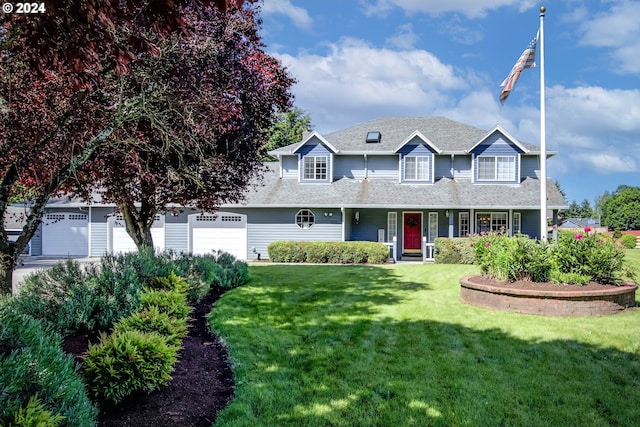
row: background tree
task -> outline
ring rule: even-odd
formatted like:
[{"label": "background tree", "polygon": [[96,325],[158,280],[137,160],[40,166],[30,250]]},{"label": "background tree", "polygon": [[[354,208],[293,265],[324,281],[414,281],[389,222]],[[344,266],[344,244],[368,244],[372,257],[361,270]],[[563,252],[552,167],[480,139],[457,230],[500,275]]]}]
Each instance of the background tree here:
[{"label": "background tree", "polygon": [[[138,119],[125,124],[112,135],[119,141],[117,150],[106,146],[86,170],[100,186],[103,201],[114,202],[123,216],[126,230],[138,247],[153,246],[151,227],[158,212],[170,209],[169,205],[190,206],[212,212],[222,203],[240,201],[247,186],[262,170],[260,148],[278,112],[290,107],[291,96],[288,91],[293,82],[279,62],[265,53],[258,33],[257,8],[247,7],[224,15],[213,13],[204,8],[193,7],[185,16],[185,23],[192,29],[193,37],[184,37],[179,34],[166,38],[159,46],[159,55],[136,62],[127,75],[121,77],[120,92],[130,99],[145,93],[144,109],[140,109]],[[153,92],[145,92],[148,87],[154,87]]]},{"label": "background tree", "polygon": [[[38,228],[47,202],[52,195],[71,182],[77,180],[79,167],[92,158],[98,148],[114,140],[110,138],[114,131],[130,120],[135,120],[144,100],[143,95],[125,99],[118,90],[119,76],[125,74],[135,61],[158,54],[158,43],[172,33],[179,32],[186,37],[192,32],[183,19],[187,6],[199,5],[196,1],[180,0],[115,2],[98,0],[79,0],[57,1],[45,1],[46,12],[37,14],[0,14],[0,144],[0,221],[4,221],[9,200],[14,200],[22,185],[32,192],[31,208],[21,233],[15,242],[10,242],[2,226],[0,233],[0,293],[11,292],[11,273],[18,257]],[[217,13],[228,13],[243,6],[241,0],[215,1],[220,9]],[[203,8],[211,10],[213,5]]]},{"label": "background tree", "polygon": [[288,111],[278,114],[276,121],[270,130],[268,142],[264,146],[264,154],[263,159],[267,161],[275,160],[265,152],[299,142],[302,140],[305,132],[312,130],[311,117],[298,107],[294,107]]},{"label": "background tree", "polygon": [[601,223],[607,226],[611,229],[616,230],[640,229],[640,187],[630,187],[626,186],[619,186],[617,190],[605,201],[602,207],[602,214]]},{"label": "background tree", "polygon": [[602,214],[602,208],[607,199],[609,198],[611,194],[610,194],[608,190],[605,190],[603,194],[596,196],[595,200],[594,201],[594,214],[597,218],[601,218]]},{"label": "background tree", "polygon": [[580,218],[592,218],[594,215],[594,211],[588,199],[585,198],[580,205],[579,212]]}]

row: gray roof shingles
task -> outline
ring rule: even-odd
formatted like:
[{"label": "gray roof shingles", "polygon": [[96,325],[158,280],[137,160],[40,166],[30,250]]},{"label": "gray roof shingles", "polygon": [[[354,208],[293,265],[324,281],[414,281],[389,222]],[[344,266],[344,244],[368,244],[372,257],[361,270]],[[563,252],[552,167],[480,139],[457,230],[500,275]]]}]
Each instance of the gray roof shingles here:
[{"label": "gray roof shingles", "polygon": [[[377,179],[373,180],[342,178],[332,183],[312,184],[299,183],[296,179],[280,179],[277,163],[270,165],[269,171],[265,173],[263,181],[248,192],[245,200],[235,206],[260,207],[377,207],[452,209],[474,208],[531,209],[539,208],[539,180],[528,178],[519,184],[507,185],[474,184],[469,180],[455,180],[443,178],[432,184],[404,184],[394,180]],[[555,185],[548,179],[547,192],[549,209],[560,209],[566,207],[566,203]]]}]

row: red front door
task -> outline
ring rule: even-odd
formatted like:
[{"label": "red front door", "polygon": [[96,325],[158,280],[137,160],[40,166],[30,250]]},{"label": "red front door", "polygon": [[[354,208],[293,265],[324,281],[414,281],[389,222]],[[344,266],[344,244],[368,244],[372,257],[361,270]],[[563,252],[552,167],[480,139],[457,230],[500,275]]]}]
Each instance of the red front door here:
[{"label": "red front door", "polygon": [[403,225],[403,246],[404,252],[421,253],[421,238],[422,220],[421,213],[404,213]]}]

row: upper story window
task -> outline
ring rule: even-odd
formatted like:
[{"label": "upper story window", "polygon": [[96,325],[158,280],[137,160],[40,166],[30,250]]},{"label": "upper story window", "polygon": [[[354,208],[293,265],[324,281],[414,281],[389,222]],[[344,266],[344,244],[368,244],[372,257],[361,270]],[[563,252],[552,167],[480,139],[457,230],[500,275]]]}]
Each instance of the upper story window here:
[{"label": "upper story window", "polygon": [[405,156],[404,159],[405,165],[404,176],[404,180],[409,181],[427,181],[430,179],[429,166],[429,157],[425,156]]},{"label": "upper story window", "polygon": [[304,176],[303,174],[305,180],[327,180],[327,156],[305,156],[304,159]]},{"label": "upper story window", "polygon": [[481,156],[477,158],[478,175],[477,173],[478,180],[505,181],[515,181],[515,156]]}]

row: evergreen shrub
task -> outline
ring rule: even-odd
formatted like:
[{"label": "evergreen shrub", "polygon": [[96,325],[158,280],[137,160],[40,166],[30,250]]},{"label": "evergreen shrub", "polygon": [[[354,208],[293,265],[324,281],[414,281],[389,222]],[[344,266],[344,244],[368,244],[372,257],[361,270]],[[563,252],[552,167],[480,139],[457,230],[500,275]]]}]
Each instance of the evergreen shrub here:
[{"label": "evergreen shrub", "polygon": [[389,250],[387,246],[381,243],[360,241],[338,242],[292,241],[277,241],[271,243],[267,248],[270,260],[274,262],[284,262],[333,263],[352,264],[365,263],[380,264],[386,262],[389,257]]},{"label": "evergreen shrub", "polygon": [[473,264],[475,261],[475,256],[473,248],[471,244],[472,240],[468,238],[436,238],[434,242],[435,256],[435,263],[448,264]]},{"label": "evergreen shrub", "polygon": [[179,346],[169,344],[167,338],[155,332],[143,332],[135,330],[128,330],[120,332],[115,332],[110,335],[102,334],[98,344],[90,344],[87,357],[85,357],[82,372],[89,390],[94,399],[99,402],[108,401],[119,403],[126,397],[136,392],[150,392],[166,384],[171,378],[171,373],[176,362]]},{"label": "evergreen shrub", "polygon": [[86,426],[93,425],[97,416],[97,410],[88,398],[82,381],[76,370],[72,357],[62,353],[62,338],[49,327],[29,316],[14,312],[5,305],[0,311],[0,426],[23,423],[40,418],[58,422],[63,426]]}]

